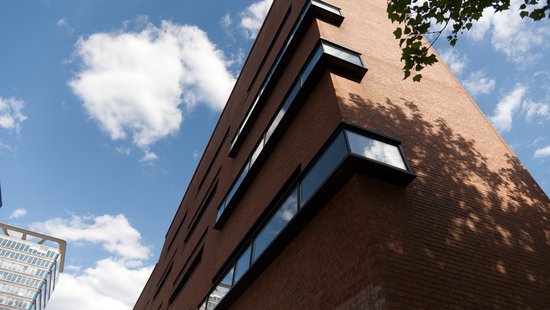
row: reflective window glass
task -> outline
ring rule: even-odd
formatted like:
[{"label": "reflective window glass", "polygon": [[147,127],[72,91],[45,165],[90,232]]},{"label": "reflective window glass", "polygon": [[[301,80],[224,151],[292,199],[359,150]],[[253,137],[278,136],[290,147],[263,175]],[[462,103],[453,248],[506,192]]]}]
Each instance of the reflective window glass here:
[{"label": "reflective window glass", "polygon": [[350,51],[329,43],[325,42],[323,42],[323,48],[326,53],[360,66],[363,66],[362,62],[358,54]]},{"label": "reflective window glass", "polygon": [[250,169],[256,160],[263,149],[264,143],[264,139],[262,139],[258,144],[255,149],[251,156],[250,160],[249,169]]},{"label": "reflective window glass", "polygon": [[205,301],[199,308],[199,310],[206,310],[207,301]]},{"label": "reflective window glass", "polygon": [[266,141],[268,141],[275,130],[278,126],[279,124],[286,112],[286,109],[282,109],[280,110],[279,110],[276,116],[273,120],[271,124],[266,132]]},{"label": "reflective window glass", "polygon": [[279,233],[295,215],[298,209],[297,200],[297,192],[295,188],[292,193],[287,197],[285,201],[269,221],[263,228],[254,240],[254,248],[253,261],[255,261],[271,243]]},{"label": "reflective window glass", "polygon": [[232,281],[234,270],[234,268],[231,268],[226,274],[222,280],[221,279],[221,283],[231,286],[232,285]]},{"label": "reflective window glass", "polygon": [[217,222],[223,213],[224,209],[225,199],[220,206],[217,211],[216,218],[216,220]]},{"label": "reflective window glass", "polygon": [[248,164],[247,164],[240,173],[237,179],[233,185],[232,185],[231,189],[227,195],[226,198],[226,202],[229,203],[233,197],[240,185],[244,179],[248,172]]},{"label": "reflective window glass", "polygon": [[212,292],[210,296],[210,302],[213,304],[217,305],[225,296],[228,293],[232,286],[232,281],[234,268],[231,268],[221,281]]},{"label": "reflective window glass", "polygon": [[326,10],[332,12],[336,14],[341,15],[339,8],[329,4],[322,1],[316,0],[312,0],[312,4],[313,4]]},{"label": "reflective window glass", "polygon": [[312,57],[300,75],[300,86],[302,86],[308,78],[311,72],[315,66],[322,55],[323,53],[323,47],[322,49],[320,45],[315,52],[314,56]]},{"label": "reflective window glass", "polygon": [[294,101],[297,95],[301,88],[301,85],[298,83],[294,83],[290,91],[284,101],[284,102],[281,107],[280,110],[283,110],[286,114],[286,112],[291,105]]},{"label": "reflective window glass", "polygon": [[249,245],[247,248],[240,257],[237,261],[236,266],[235,264],[234,279],[233,284],[237,283],[238,281],[242,276],[248,269],[250,265],[251,248]]},{"label": "reflective window glass", "polygon": [[325,150],[323,154],[308,171],[301,183],[301,207],[305,204],[317,190],[319,186],[323,183],[346,156],[348,152],[344,136],[341,132],[326,150]]},{"label": "reflective window glass", "polygon": [[389,144],[367,137],[349,131],[345,131],[350,145],[351,152],[357,155],[361,156],[387,164],[400,169],[407,170],[403,159],[397,146]]}]

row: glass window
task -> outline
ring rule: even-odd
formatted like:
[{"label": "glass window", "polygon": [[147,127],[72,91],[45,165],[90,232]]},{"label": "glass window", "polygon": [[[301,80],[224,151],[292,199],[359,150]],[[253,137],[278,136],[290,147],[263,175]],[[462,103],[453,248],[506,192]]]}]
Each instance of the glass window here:
[{"label": "glass window", "polygon": [[205,301],[199,308],[199,310],[207,310],[206,305],[207,305],[207,301]]},{"label": "glass window", "polygon": [[318,159],[310,169],[302,180],[301,185],[301,194],[300,205],[303,206],[311,197],[330,175],[333,171],[348,154],[346,143],[342,132],[336,138],[324,152],[322,156]]},{"label": "glass window", "polygon": [[294,189],[270,220],[262,229],[255,239],[254,242],[254,248],[253,261],[255,261],[271,243],[290,220],[294,217],[298,210],[297,197],[297,190]]},{"label": "glass window", "polygon": [[285,114],[286,111],[284,110],[279,110],[276,117],[273,120],[271,124],[266,132],[266,142],[268,141],[275,130],[279,124]]},{"label": "glass window", "polygon": [[238,282],[238,281],[242,276],[248,269],[250,265],[251,248],[249,245],[247,248],[240,257],[237,261],[235,266],[234,277],[233,285]]},{"label": "glass window", "polygon": [[345,131],[350,145],[351,152],[357,155],[361,156],[401,169],[406,170],[405,163],[397,146],[385,143],[350,131]]},{"label": "glass window", "polygon": [[220,205],[217,211],[216,217],[216,221],[218,221],[221,216],[222,215],[225,208],[225,201],[226,203],[225,198]]},{"label": "glass window", "polygon": [[230,286],[232,285],[232,281],[234,270],[233,266],[226,274],[223,279],[222,279],[220,283],[223,284]]},{"label": "glass window", "polygon": [[306,66],[300,75],[300,86],[302,86],[308,78],[313,69],[316,65],[323,53],[323,48],[320,46],[318,46],[313,57],[311,58]]},{"label": "glass window", "polygon": [[290,87],[292,87],[288,94],[284,100],[284,102],[281,107],[280,110],[284,112],[285,113],[292,104],[301,88],[301,87],[300,83],[296,82]]},{"label": "glass window", "polygon": [[341,47],[331,44],[327,42],[323,42],[322,45],[323,45],[323,49],[326,53],[336,57],[352,63],[362,67],[363,65],[361,60],[359,56],[359,54],[350,51]]},{"label": "glass window", "polygon": [[226,202],[229,203],[233,197],[240,185],[244,179],[248,172],[248,162],[240,173],[237,179],[233,184],[230,191],[229,192],[226,197]]},{"label": "glass window", "polygon": [[251,156],[250,161],[249,169],[250,169],[256,160],[263,149],[264,145],[264,139],[262,139],[258,144],[255,149]]},{"label": "glass window", "polygon": [[312,0],[311,3],[326,10],[332,12],[336,14],[341,15],[341,13],[339,9],[337,7],[319,0]]},{"label": "glass window", "polygon": [[209,301],[214,304],[213,307],[217,306],[217,305],[225,296],[229,291],[231,289],[232,285],[233,274],[234,268],[231,268],[220,282],[212,292]]}]

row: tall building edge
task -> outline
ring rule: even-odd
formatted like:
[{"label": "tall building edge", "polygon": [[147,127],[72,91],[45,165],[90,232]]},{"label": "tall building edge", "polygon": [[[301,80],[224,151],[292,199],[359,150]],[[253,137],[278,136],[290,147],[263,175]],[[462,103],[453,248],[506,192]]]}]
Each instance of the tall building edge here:
[{"label": "tall building edge", "polygon": [[59,274],[63,272],[66,248],[66,241],[61,239],[6,224],[0,222],[0,309],[13,310],[17,309],[40,310],[45,309],[48,302],[59,280]]},{"label": "tall building edge", "polygon": [[403,79],[400,50],[392,33],[396,26],[387,19],[386,1],[312,0],[274,1],[167,234],[159,260],[134,309],[291,309],[514,308],[550,308],[550,201],[442,61],[424,71],[421,84]]}]

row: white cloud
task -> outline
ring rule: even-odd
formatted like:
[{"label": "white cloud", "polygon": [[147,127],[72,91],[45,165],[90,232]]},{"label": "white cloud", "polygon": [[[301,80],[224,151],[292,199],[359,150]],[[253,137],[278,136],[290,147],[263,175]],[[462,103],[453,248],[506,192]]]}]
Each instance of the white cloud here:
[{"label": "white cloud", "polygon": [[65,28],[70,34],[74,33],[75,29],[69,25],[69,24],[66,18],[60,18],[56,23],[57,26],[63,28]]},{"label": "white cloud", "polygon": [[14,153],[15,151],[15,149],[9,145],[1,142],[0,140],[0,151],[6,151],[10,153]]},{"label": "white cloud", "polygon": [[476,96],[482,94],[488,94],[492,92],[496,84],[495,80],[488,77],[486,75],[483,71],[479,71],[471,72],[466,80],[462,81],[464,86],[472,96]]},{"label": "white cloud", "polygon": [[13,97],[8,98],[4,98],[0,97],[0,127],[9,130],[16,130],[18,133],[20,130],[21,123],[27,119],[27,116],[23,115],[22,111],[24,106],[24,101]]},{"label": "white cloud", "polygon": [[198,103],[203,103],[215,110],[222,110],[235,80],[228,70],[224,55],[208,38],[205,32],[194,26],[176,24],[164,21],[159,28],[149,23],[139,32],[96,33],[87,38],[80,38],[76,45],[76,52],[84,66],[69,83],[74,93],[81,98],[85,109],[90,118],[98,122],[100,128],[114,140],[124,139],[131,135],[133,144],[145,151],[144,159],[151,158],[150,146],[157,141],[178,131],[183,119],[181,103],[189,110]]},{"label": "white cloud", "polygon": [[145,149],[144,154],[140,161],[144,162],[148,162],[153,161],[159,158],[158,157],[155,153],[154,153],[148,150],[146,150]]},{"label": "white cloud", "polygon": [[121,215],[85,216],[73,216],[69,218],[54,218],[41,223],[34,223],[30,225],[32,229],[67,240],[69,250],[75,244],[87,242],[100,245],[111,254],[98,260],[92,266],[86,267],[71,265],[66,266],[48,304],[48,310],[73,310],[77,304],[79,310],[93,310],[114,309],[121,310],[132,309],[151,273],[154,266],[143,264],[149,255],[149,248],[141,243],[139,232],[129,224],[125,216]]},{"label": "white cloud", "polygon": [[528,146],[532,147],[535,146],[546,139],[548,138],[545,136],[540,136],[542,137],[538,137]]},{"label": "white cloud", "polygon": [[540,148],[535,150],[534,154],[534,158],[538,159],[541,158],[550,157],[550,145],[542,148]]},{"label": "white cloud", "polygon": [[15,209],[9,216],[9,219],[16,219],[24,217],[27,213],[27,210],[23,208],[17,208],[19,209]]},{"label": "white cloud", "polygon": [[77,216],[75,215],[70,218],[58,218],[50,219],[44,222],[34,223],[30,226],[34,230],[63,239],[67,241],[78,242],[87,242],[95,244],[100,244],[106,251],[119,256],[125,260],[140,260],[147,259],[150,254],[150,248],[141,244],[141,236],[139,232],[129,224],[128,219],[122,214],[111,216],[113,215],[92,216]]},{"label": "white cloud", "polygon": [[495,13],[493,9],[486,9],[479,21],[475,23],[468,35],[474,40],[479,41],[485,39],[486,34],[490,31],[491,38],[491,42],[495,50],[502,52],[510,59],[518,64],[527,65],[532,64],[543,57],[541,53],[537,51],[537,48],[550,48],[550,22],[545,19],[535,22],[528,18],[522,19],[519,15],[519,6],[525,1],[519,0],[512,0],[510,9],[502,12]]},{"label": "white cloud", "polygon": [[117,153],[123,155],[128,156],[130,155],[132,151],[131,148],[127,147],[118,147],[115,149]]},{"label": "white cloud", "polygon": [[201,158],[202,154],[202,153],[196,150],[195,149],[192,153],[193,158],[196,162],[197,161]]},{"label": "white cloud", "polygon": [[81,266],[73,265],[65,265],[64,268],[65,271],[79,272],[81,270]]},{"label": "white cloud", "polygon": [[227,28],[231,26],[232,24],[232,19],[229,13],[228,13],[221,19],[220,24],[223,26],[221,27]]},{"label": "white cloud", "polygon": [[534,119],[538,119],[542,122],[548,120],[550,120],[550,104],[541,102],[536,102],[531,100],[527,100],[524,105],[524,110],[526,114],[526,118],[528,121],[532,121]]},{"label": "white cloud", "polygon": [[448,48],[440,54],[441,57],[455,75],[460,75],[463,71],[466,66],[466,57],[462,55],[461,55],[453,48]]},{"label": "white cloud", "polygon": [[273,0],[261,0],[250,5],[245,11],[241,13],[241,20],[240,25],[244,32],[245,36],[249,39],[254,39],[262,25],[265,18],[268,12]]},{"label": "white cloud", "polygon": [[50,310],[73,310],[77,304],[79,310],[100,310],[107,309],[128,310],[132,309],[151,273],[153,266],[144,266],[136,268],[127,266],[124,262],[111,258],[108,258],[97,261],[95,266],[84,270],[82,274],[71,274],[66,272],[61,274],[59,282],[54,291],[47,307]]},{"label": "white cloud", "polygon": [[466,34],[475,41],[481,41],[484,37],[487,31],[491,28],[492,22],[492,18],[494,14],[494,9],[490,8],[486,8],[483,12],[482,17],[478,21],[474,23],[473,27]]},{"label": "white cloud", "polygon": [[527,89],[527,88],[519,84],[512,90],[508,93],[498,102],[493,115],[488,118],[493,124],[498,131],[503,132],[510,130],[512,126],[512,121],[514,113],[521,107],[522,101]]}]

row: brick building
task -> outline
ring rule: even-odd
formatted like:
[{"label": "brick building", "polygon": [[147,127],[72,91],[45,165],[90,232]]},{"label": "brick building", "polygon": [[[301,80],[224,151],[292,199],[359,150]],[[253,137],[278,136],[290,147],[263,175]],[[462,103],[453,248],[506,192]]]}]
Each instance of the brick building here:
[{"label": "brick building", "polygon": [[167,233],[159,260],[134,309],[292,309],[501,308],[550,309],[550,201],[442,61],[425,71],[421,84],[403,80],[400,50],[392,33],[395,28],[386,16],[386,1],[316,0],[275,0],[239,77]]}]

